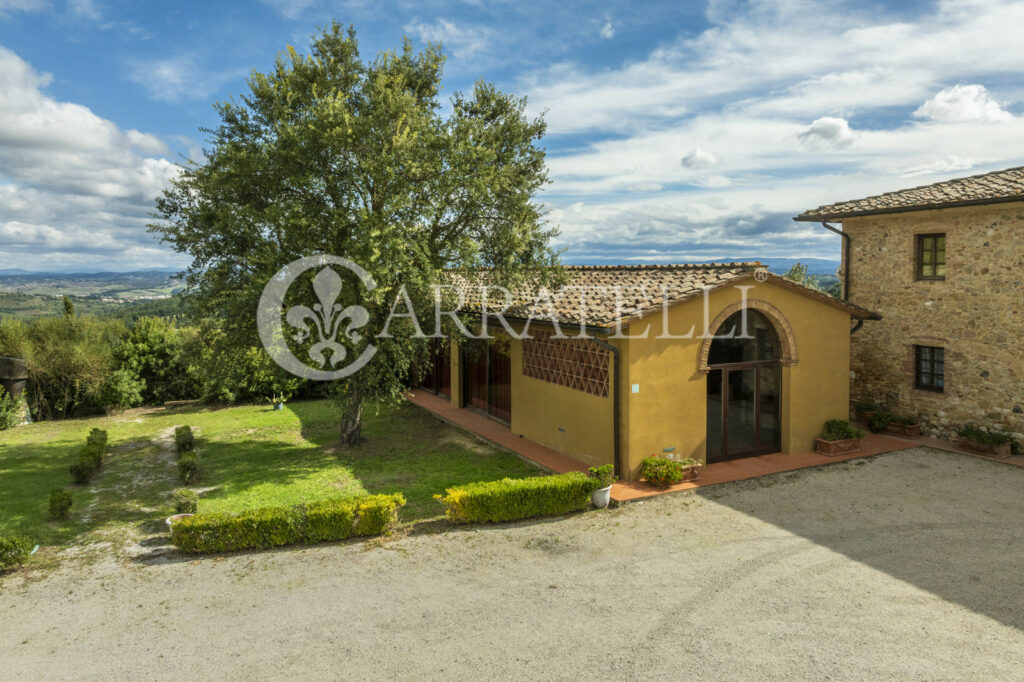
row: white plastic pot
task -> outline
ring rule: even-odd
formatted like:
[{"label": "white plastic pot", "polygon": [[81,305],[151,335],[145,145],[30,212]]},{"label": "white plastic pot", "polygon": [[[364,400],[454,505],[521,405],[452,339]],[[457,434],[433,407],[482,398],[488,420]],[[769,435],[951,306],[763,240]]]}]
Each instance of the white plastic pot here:
[{"label": "white plastic pot", "polygon": [[610,496],[612,485],[593,491],[591,495],[591,500],[593,505],[598,508],[607,508],[610,503]]},{"label": "white plastic pot", "polygon": [[166,518],[166,525],[169,527],[176,521],[194,516],[194,514],[176,514]]}]

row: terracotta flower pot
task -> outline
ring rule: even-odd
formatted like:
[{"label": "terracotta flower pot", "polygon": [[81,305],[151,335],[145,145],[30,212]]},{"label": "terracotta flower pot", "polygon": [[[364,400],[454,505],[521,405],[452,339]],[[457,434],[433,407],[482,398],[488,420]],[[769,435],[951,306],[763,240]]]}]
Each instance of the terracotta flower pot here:
[{"label": "terracotta flower pot", "polygon": [[994,445],[980,442],[965,438],[961,438],[959,444],[964,448],[982,454],[1001,459],[1011,456],[1011,443],[1005,443],[998,445]]},{"label": "terracotta flower pot", "polygon": [[834,456],[859,452],[861,439],[855,438],[832,441],[826,440],[819,437],[816,441],[816,452],[826,456]]},{"label": "terracotta flower pot", "polygon": [[908,438],[917,438],[921,436],[921,428],[920,424],[910,424],[910,425],[894,423],[889,423],[886,427],[886,432]]}]

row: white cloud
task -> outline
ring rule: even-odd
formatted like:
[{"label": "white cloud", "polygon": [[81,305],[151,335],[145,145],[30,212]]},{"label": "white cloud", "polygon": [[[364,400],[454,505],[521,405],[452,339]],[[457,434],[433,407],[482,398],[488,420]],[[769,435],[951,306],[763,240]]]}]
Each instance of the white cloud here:
[{"label": "white cloud", "polygon": [[162,264],[179,265],[181,260],[169,255],[145,230],[155,197],[178,171],[163,155],[169,151],[159,138],[136,130],[123,130],[80,105],[55,100],[43,92],[51,77],[37,72],[13,52],[0,47],[0,262],[21,263],[31,268],[100,267],[149,267]]},{"label": "white cloud", "polygon": [[604,39],[612,39],[615,34],[615,29],[611,20],[609,18],[602,27],[600,31],[600,37]]},{"label": "white cloud", "polygon": [[992,122],[1006,121],[1013,118],[988,92],[983,85],[957,85],[942,90],[919,107],[914,113],[915,117],[941,122],[987,121]]},{"label": "white cloud", "polygon": [[209,70],[203,67],[195,55],[182,54],[168,58],[133,62],[129,66],[127,75],[129,80],[141,86],[153,100],[173,103],[185,100],[208,99],[222,86],[234,79],[240,79],[249,74],[248,69],[229,69]]},{"label": "white cloud", "polygon": [[468,27],[458,25],[445,19],[439,19],[431,24],[415,19],[404,27],[405,31],[414,35],[422,42],[440,42],[455,58],[462,58],[472,56],[486,49],[491,37],[491,29],[475,26]]},{"label": "white cloud", "polygon": [[711,153],[704,150],[699,147],[696,147],[685,154],[681,160],[681,166],[692,169],[698,169],[707,168],[718,164],[718,159]]},{"label": "white cloud", "polygon": [[854,142],[855,136],[846,119],[834,117],[822,117],[814,121],[808,126],[797,134],[797,139],[806,147],[813,150],[832,149],[842,149],[848,147]]},{"label": "white cloud", "polygon": [[48,3],[44,0],[0,0],[0,17],[15,11],[23,11],[28,12],[39,11],[47,7]]},{"label": "white cloud", "polygon": [[67,4],[70,13],[77,16],[93,20],[97,20],[101,18],[102,14],[100,7],[94,0],[69,0]]},{"label": "white cloud", "polygon": [[955,155],[951,155],[944,158],[910,167],[903,172],[904,176],[928,175],[943,174],[955,171],[967,171],[974,167],[976,162],[968,158],[963,158]]}]

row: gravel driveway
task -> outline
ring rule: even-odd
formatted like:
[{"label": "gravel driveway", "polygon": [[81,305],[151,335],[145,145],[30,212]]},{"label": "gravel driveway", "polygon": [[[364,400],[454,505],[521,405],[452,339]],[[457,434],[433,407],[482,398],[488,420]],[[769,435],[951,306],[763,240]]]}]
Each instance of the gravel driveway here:
[{"label": "gravel driveway", "polygon": [[0,584],[0,679],[261,678],[436,679],[777,678],[1023,679],[1024,664],[1024,468],[920,448],[872,458],[657,498],[612,510],[532,523],[407,536],[380,543],[335,545],[205,559],[171,557],[153,561],[110,560],[64,567],[42,575],[10,574]]}]

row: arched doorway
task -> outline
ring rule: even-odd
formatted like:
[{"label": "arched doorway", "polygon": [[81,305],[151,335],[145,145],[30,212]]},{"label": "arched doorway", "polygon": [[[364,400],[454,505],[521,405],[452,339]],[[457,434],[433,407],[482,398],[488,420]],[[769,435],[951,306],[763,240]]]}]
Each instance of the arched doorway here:
[{"label": "arched doorway", "polygon": [[730,315],[715,332],[708,355],[707,398],[707,461],[712,461],[777,452],[781,445],[781,373],[779,336],[768,318],[756,310],[745,308]]}]

